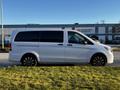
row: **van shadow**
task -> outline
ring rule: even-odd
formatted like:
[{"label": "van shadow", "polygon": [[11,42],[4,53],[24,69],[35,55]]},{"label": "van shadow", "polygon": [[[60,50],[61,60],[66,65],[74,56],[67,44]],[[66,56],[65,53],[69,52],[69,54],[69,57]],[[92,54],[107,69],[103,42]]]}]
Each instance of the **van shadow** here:
[{"label": "van shadow", "polygon": [[73,64],[65,63],[60,64],[62,63],[58,64],[59,63],[55,64],[40,64],[36,65],[39,67],[40,66],[47,66],[45,67],[49,66],[53,67],[51,66],[62,66],[60,67],[65,66],[88,66],[90,64],[84,64],[86,63],[82,64],[84,63],[77,64]]},{"label": "van shadow", "polygon": [[[83,64],[83,63],[82,64],[69,64],[69,63],[62,63],[62,64],[59,64],[57,63],[57,64],[52,63],[52,64],[48,64],[49,63],[39,64],[37,66],[34,67],[52,67],[55,66],[55,67],[63,67],[63,66],[90,66],[90,64]],[[21,64],[6,64],[4,63],[4,64],[0,63],[0,67],[14,67],[14,66],[22,66]],[[30,67],[29,65],[28,67]],[[24,67],[24,66],[23,67]],[[25,66],[26,67],[26,66]],[[31,66],[32,67],[32,66]]]}]

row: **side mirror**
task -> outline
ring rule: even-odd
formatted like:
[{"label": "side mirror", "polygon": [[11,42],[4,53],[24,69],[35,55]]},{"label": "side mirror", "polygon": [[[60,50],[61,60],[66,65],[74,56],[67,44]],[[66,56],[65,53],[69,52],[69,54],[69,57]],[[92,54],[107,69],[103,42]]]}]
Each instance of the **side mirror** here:
[{"label": "side mirror", "polygon": [[87,41],[84,41],[84,44],[87,45],[88,44]]},{"label": "side mirror", "polygon": [[83,44],[87,45],[89,43],[86,41],[82,41]]},{"label": "side mirror", "polygon": [[90,38],[94,40],[99,40],[98,36],[94,35],[90,36]]}]

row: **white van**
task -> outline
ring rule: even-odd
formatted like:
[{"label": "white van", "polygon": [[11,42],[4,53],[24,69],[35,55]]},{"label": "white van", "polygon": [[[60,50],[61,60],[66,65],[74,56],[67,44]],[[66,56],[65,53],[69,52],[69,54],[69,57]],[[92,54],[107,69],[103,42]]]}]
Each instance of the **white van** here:
[{"label": "white van", "polygon": [[79,63],[89,63],[94,66],[103,66],[107,64],[108,63],[113,63],[113,54],[111,48],[111,47],[96,42],[91,39],[85,35],[78,31],[74,30],[28,30],[26,31],[15,31],[12,33],[11,46],[10,57],[10,61],[20,63],[25,66],[35,66],[39,63]]}]

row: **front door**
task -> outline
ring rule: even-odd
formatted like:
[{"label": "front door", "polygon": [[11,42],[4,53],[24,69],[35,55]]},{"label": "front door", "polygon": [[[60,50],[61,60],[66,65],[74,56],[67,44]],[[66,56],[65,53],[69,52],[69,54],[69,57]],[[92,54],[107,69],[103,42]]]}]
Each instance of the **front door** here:
[{"label": "front door", "polygon": [[93,46],[92,42],[88,41],[85,37],[80,34],[76,32],[70,31],[68,31],[67,34],[68,39],[68,43],[66,44],[65,53],[65,62],[88,62],[91,54],[93,52],[94,44]]}]

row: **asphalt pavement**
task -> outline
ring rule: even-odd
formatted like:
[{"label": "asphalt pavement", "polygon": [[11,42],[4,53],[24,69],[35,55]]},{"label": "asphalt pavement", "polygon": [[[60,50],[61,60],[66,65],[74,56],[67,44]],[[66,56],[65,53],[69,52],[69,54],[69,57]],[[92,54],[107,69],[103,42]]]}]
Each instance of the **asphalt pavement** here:
[{"label": "asphalt pavement", "polygon": [[8,66],[15,65],[13,63],[9,62],[8,58],[9,60],[9,53],[0,53],[0,67],[3,66]]},{"label": "asphalt pavement", "polygon": [[[17,65],[10,62],[9,61],[9,53],[0,53],[0,67],[5,66],[10,66]],[[114,52],[114,58],[115,56],[114,61],[114,63],[112,64],[107,65],[109,66],[120,66],[120,52]]]}]

